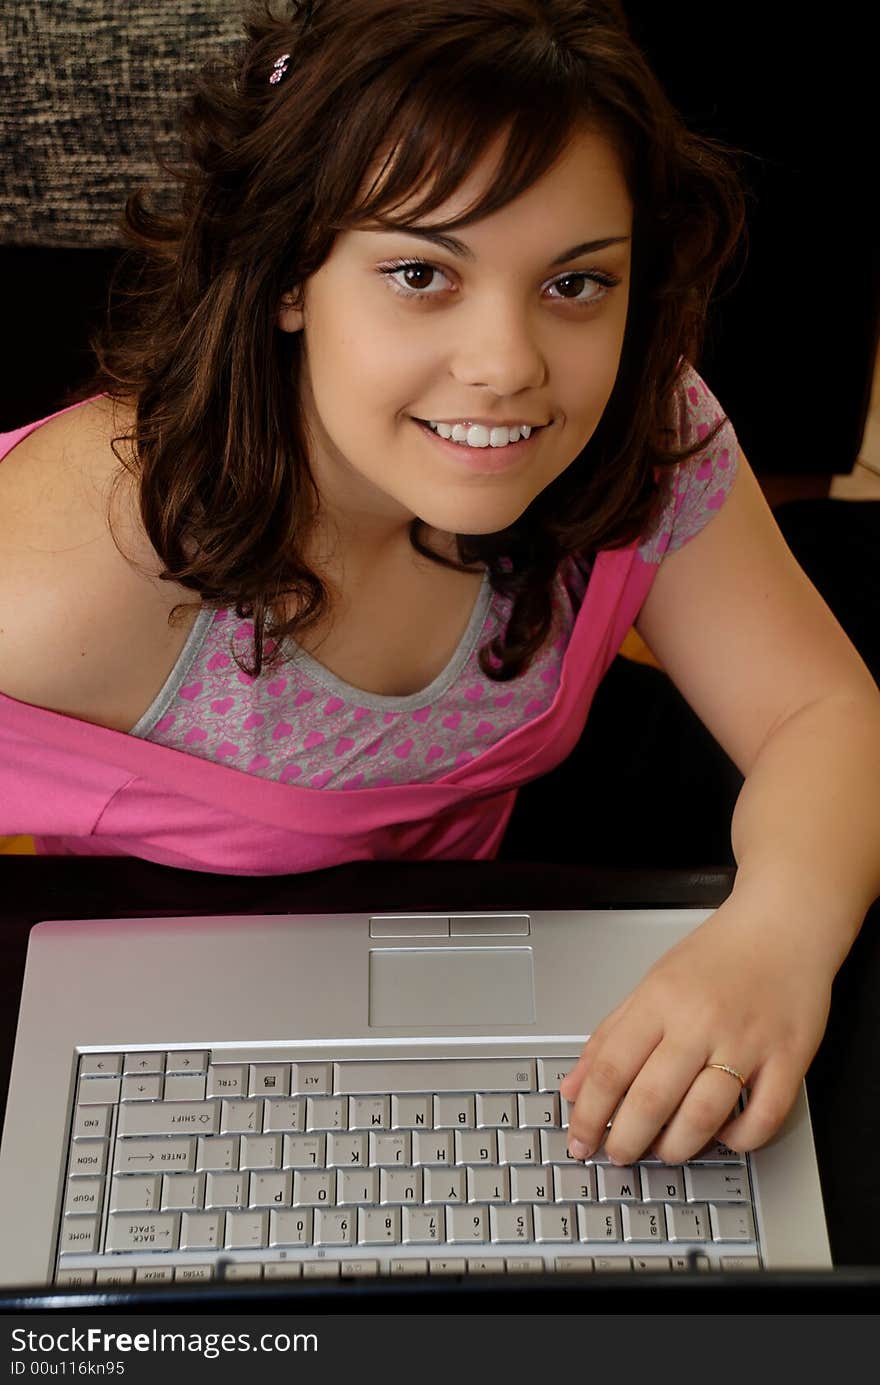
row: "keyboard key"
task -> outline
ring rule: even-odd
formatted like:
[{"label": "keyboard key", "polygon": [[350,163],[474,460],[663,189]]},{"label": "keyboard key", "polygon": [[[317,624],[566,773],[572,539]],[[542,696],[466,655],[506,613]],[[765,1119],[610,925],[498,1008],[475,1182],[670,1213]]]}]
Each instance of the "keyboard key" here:
[{"label": "keyboard key", "polygon": [[391,1093],[499,1092],[535,1091],[535,1061],[527,1059],[500,1059],[405,1060],[378,1062],[339,1062],[334,1064],[334,1092],[350,1094]]},{"label": "keyboard key", "polygon": [[113,1177],[111,1181],[111,1196],[110,1207],[112,1211],[129,1212],[148,1212],[159,1210],[162,1178],[158,1175],[145,1175],[142,1176]]},{"label": "keyboard key", "polygon": [[[108,1140],[78,1140],[73,1146],[68,1170],[68,1174],[93,1173],[103,1173],[107,1165],[107,1156]],[[117,1151],[120,1145],[116,1145]]]},{"label": "keyboard key", "polygon": [[358,1243],[362,1245],[381,1245],[398,1244],[400,1240],[400,1210],[396,1208],[372,1208],[360,1207],[358,1211]]},{"label": "keyboard key", "polygon": [[631,1166],[602,1165],[597,1168],[597,1191],[599,1201],[639,1201],[641,1194],[641,1185],[638,1171]]},{"label": "keyboard key", "polygon": [[684,1173],[686,1194],[689,1201],[740,1202],[749,1201],[748,1180],[745,1168],[719,1164],[715,1166],[685,1166]]},{"label": "keyboard key", "polygon": [[604,1241],[613,1242],[621,1240],[620,1213],[617,1206],[581,1203],[577,1205],[577,1219],[579,1240],[586,1242]]},{"label": "keyboard key", "polygon": [[90,1253],[96,1250],[99,1226],[98,1218],[93,1216],[81,1216],[69,1217],[65,1216],[62,1222],[62,1228],[59,1246],[59,1253]]},{"label": "keyboard key", "polygon": [[567,1204],[552,1204],[550,1205],[536,1205],[533,1209],[536,1243],[552,1242],[570,1242],[576,1239],[576,1217],[574,1208]]},{"label": "keyboard key", "polygon": [[191,1173],[194,1169],[196,1142],[192,1137],[165,1139],[117,1139],[115,1150],[114,1172],[119,1173],[146,1173],[170,1170]]},{"label": "keyboard key", "polygon": [[558,1092],[561,1081],[574,1067],[577,1062],[577,1056],[565,1058],[538,1058],[537,1063],[537,1071],[538,1089],[542,1092],[551,1091]]},{"label": "keyboard key", "polygon": [[241,1211],[226,1212],[225,1247],[229,1249],[257,1249],[268,1245],[268,1213],[264,1211]]},{"label": "keyboard key", "polygon": [[310,1245],[312,1237],[313,1215],[311,1208],[299,1208],[291,1211],[279,1211],[273,1210],[270,1214],[270,1224],[269,1245],[273,1247]]},{"label": "keyboard key", "polygon": [[153,1051],[155,1052],[133,1052],[125,1054],[123,1068],[124,1073],[164,1073],[166,1056],[164,1052]]},{"label": "keyboard key", "polygon": [[78,1108],[74,1115],[73,1139],[90,1138],[104,1138],[109,1136],[111,1105],[96,1105]]},{"label": "keyboard key", "polygon": [[719,1241],[736,1241],[747,1242],[755,1240],[755,1225],[751,1207],[732,1204],[714,1204],[709,1204],[709,1209],[713,1238]]},{"label": "keyboard key", "polygon": [[100,1214],[103,1191],[103,1178],[85,1178],[79,1177],[68,1180],[65,1208],[65,1214]]},{"label": "keyboard key", "polygon": [[479,1205],[472,1204],[460,1207],[446,1206],[446,1240],[452,1244],[470,1244],[486,1242],[489,1238],[489,1226],[487,1214],[488,1209]]},{"label": "keyboard key", "polygon": [[444,1240],[445,1224],[443,1209],[404,1206],[402,1214],[402,1239],[404,1244],[417,1243],[439,1243]]},{"label": "keyboard key", "polygon": [[281,1165],[282,1142],[281,1135],[241,1136],[240,1168],[245,1169],[279,1169]]},{"label": "keyboard key", "polygon": [[492,1243],[518,1242],[527,1243],[533,1241],[533,1225],[532,1208],[528,1206],[518,1207],[508,1207],[492,1205],[489,1208],[489,1219]]},{"label": "keyboard key", "polygon": [[215,1250],[223,1244],[225,1221],[225,1212],[184,1212],[181,1218],[180,1249]]},{"label": "keyboard key", "polygon": [[137,1136],[217,1133],[220,1113],[216,1102],[158,1102],[152,1103],[132,1102],[121,1105],[119,1111],[118,1136]]},{"label": "keyboard key", "polygon": [[95,1053],[82,1055],[80,1059],[79,1072],[81,1077],[90,1076],[121,1076],[123,1068],[123,1054]]},{"label": "keyboard key", "polygon": [[641,1171],[642,1185],[642,1196],[645,1201],[671,1201],[680,1202],[685,1200],[684,1183],[681,1167],[664,1165],[656,1166],[643,1166]]},{"label": "keyboard key", "polygon": [[244,1097],[247,1092],[247,1069],[245,1065],[219,1064],[212,1064],[207,1070],[207,1081],[206,1094],[209,1098],[220,1097]]},{"label": "keyboard key", "polygon": [[171,1050],[166,1054],[165,1072],[170,1073],[201,1073],[206,1074],[209,1062],[209,1054],[204,1051],[182,1050]]},{"label": "keyboard key", "polygon": [[687,1241],[701,1242],[710,1239],[707,1206],[703,1204],[694,1203],[686,1206],[667,1204],[666,1209],[668,1239],[674,1242]]},{"label": "keyboard key", "polygon": [[314,1231],[314,1245],[319,1246],[350,1246],[355,1243],[356,1211],[321,1208],[315,1212]]},{"label": "keyboard key", "polygon": [[621,1209],[623,1236],[624,1241],[663,1241],[667,1238],[663,1206],[653,1205],[636,1205],[624,1204]]},{"label": "keyboard key", "polygon": [[147,1215],[111,1214],[108,1220],[107,1247],[110,1251],[166,1251],[177,1249],[179,1214],[175,1213]]}]

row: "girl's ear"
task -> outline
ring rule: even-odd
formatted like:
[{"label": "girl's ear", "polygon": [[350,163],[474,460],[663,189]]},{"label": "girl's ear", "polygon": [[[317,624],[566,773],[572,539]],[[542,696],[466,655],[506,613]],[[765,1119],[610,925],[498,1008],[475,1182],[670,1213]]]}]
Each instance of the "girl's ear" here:
[{"label": "girl's ear", "polygon": [[293,292],[283,294],[276,319],[276,324],[281,331],[293,333],[302,329],[304,325],[304,314],[301,296]]}]

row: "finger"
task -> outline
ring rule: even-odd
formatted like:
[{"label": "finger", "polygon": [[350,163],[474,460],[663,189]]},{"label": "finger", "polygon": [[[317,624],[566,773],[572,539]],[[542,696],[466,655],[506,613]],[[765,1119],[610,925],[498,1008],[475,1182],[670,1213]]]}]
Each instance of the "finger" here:
[{"label": "finger", "polygon": [[659,1133],[677,1110],[703,1066],[705,1050],[674,1043],[667,1037],[652,1052],[637,1074],[613,1120],[612,1128],[605,1141],[605,1151],[615,1164],[628,1164],[639,1158],[652,1144]]},{"label": "finger", "polygon": [[579,1089],[598,1048],[620,1017],[628,1005],[629,997],[609,1014],[591,1034],[585,1042],[578,1060],[560,1084],[560,1092],[563,1097],[572,1102],[576,1099]]},{"label": "finger", "polygon": [[751,1081],[749,1098],[744,1111],[736,1116],[719,1130],[718,1138],[737,1152],[745,1152],[757,1148],[771,1138],[779,1129],[797,1098],[803,1077],[800,1065],[789,1056],[778,1055],[766,1061]]},{"label": "finger", "polygon": [[662,1020],[642,1011],[617,1023],[608,1036],[597,1048],[584,1077],[569,1116],[569,1141],[573,1157],[583,1159],[592,1154],[605,1139],[607,1125],[637,1074],[662,1038]]},{"label": "finger", "polygon": [[655,1153],[666,1163],[679,1163],[700,1151],[713,1138],[730,1115],[740,1096],[741,1086],[736,1078],[718,1069],[701,1066],[668,1124],[654,1144]]}]

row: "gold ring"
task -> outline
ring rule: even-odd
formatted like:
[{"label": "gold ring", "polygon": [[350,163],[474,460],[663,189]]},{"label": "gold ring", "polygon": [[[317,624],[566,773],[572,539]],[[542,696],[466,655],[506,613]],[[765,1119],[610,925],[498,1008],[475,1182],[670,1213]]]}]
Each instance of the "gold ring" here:
[{"label": "gold ring", "polygon": [[746,1079],[740,1072],[731,1066],[723,1063],[707,1063],[704,1068],[712,1068],[720,1070],[734,1077],[739,1082],[741,1090],[746,1084]]}]

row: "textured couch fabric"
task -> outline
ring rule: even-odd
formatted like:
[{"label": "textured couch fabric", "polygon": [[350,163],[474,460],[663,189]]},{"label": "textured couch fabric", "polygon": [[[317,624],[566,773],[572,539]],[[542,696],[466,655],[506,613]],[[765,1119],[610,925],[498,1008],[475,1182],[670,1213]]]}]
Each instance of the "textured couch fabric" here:
[{"label": "textured couch fabric", "polygon": [[3,7],[0,35],[0,119],[6,142],[0,168],[0,241],[19,245],[99,247],[122,243],[116,224],[126,198],[139,184],[157,185],[159,204],[176,193],[176,186],[154,162],[151,141],[165,157],[175,157],[174,125],[176,108],[204,63],[235,49],[242,40],[240,15],[244,7],[226,0],[188,0],[182,5],[159,0],[21,0]]}]

